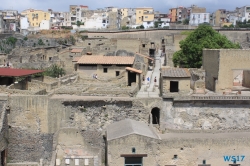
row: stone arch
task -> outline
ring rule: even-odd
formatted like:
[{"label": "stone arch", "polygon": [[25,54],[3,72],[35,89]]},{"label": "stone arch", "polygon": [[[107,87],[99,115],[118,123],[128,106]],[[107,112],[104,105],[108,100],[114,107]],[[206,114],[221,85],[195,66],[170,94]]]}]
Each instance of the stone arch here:
[{"label": "stone arch", "polygon": [[154,107],[151,111],[151,113],[152,121],[151,119],[152,124],[158,124],[159,126],[160,122],[160,109],[158,107]]}]

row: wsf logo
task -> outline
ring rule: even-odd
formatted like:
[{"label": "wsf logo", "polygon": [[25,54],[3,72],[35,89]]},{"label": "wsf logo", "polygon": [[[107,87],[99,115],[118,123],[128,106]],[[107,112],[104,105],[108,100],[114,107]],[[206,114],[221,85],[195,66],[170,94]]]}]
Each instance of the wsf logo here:
[{"label": "wsf logo", "polygon": [[240,161],[244,161],[245,157],[244,155],[239,155],[241,156],[222,156],[224,157],[224,161],[227,162],[231,162],[238,161],[239,162]]}]

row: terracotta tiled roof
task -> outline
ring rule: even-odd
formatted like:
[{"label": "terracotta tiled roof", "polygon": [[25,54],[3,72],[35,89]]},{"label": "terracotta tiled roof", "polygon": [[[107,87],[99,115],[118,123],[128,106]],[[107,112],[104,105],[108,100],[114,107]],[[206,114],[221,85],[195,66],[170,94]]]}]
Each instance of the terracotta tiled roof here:
[{"label": "terracotta tiled roof", "polygon": [[81,57],[74,57],[72,61],[73,62],[77,62]]},{"label": "terracotta tiled roof", "polygon": [[71,53],[80,53],[84,50],[83,49],[77,48],[73,49],[72,48]]},{"label": "terracotta tiled roof", "polygon": [[79,59],[77,63],[80,64],[121,64],[132,65],[134,63],[134,59],[136,59],[132,56],[92,56],[94,55],[90,56],[85,56],[87,55],[83,56]]},{"label": "terracotta tiled roof", "polygon": [[162,75],[164,77],[190,77],[190,73],[187,68],[164,68],[166,69],[161,69]]},{"label": "terracotta tiled roof", "polygon": [[33,70],[21,69],[5,68],[0,68],[0,76],[15,77],[25,76],[34,74],[44,72],[41,70]]},{"label": "terracotta tiled roof", "polygon": [[138,70],[134,68],[128,67],[125,68],[125,69],[133,72],[141,74],[143,72],[140,70]]}]

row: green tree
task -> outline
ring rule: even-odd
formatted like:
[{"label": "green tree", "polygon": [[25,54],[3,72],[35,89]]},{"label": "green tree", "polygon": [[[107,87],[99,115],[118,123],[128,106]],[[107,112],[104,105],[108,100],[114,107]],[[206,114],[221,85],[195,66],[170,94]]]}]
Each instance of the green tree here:
[{"label": "green tree", "polygon": [[184,21],[183,19],[183,25],[189,25],[189,19],[185,19]]},{"label": "green tree", "polygon": [[38,41],[38,45],[45,45],[42,39],[39,39]]},{"label": "green tree", "polygon": [[144,29],[144,26],[142,25],[141,24],[140,29]]},{"label": "green tree", "polygon": [[126,30],[130,28],[126,26],[122,26],[122,30]]},{"label": "green tree", "polygon": [[66,74],[65,70],[61,67],[55,64],[53,64],[53,65],[45,70],[44,74],[47,76],[54,77],[55,79],[55,77],[59,78],[59,76],[62,76]]},{"label": "green tree", "polygon": [[234,49],[240,48],[240,44],[235,44],[230,41],[226,38],[226,36],[220,34],[214,30],[213,30],[211,26],[206,25],[202,24],[204,25],[200,25],[196,30],[189,34],[185,40],[180,41],[180,48],[182,49],[174,53],[173,58],[173,62],[175,66],[180,65],[181,67],[194,68],[200,68],[202,65],[202,51],[204,48],[211,49],[222,49],[220,48],[229,49],[231,48]]}]

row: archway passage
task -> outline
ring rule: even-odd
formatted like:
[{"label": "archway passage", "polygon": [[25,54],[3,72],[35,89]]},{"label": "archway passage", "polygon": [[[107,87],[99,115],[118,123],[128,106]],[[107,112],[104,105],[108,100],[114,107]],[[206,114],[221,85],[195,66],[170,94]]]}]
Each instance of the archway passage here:
[{"label": "archway passage", "polygon": [[153,108],[151,112],[152,116],[152,124],[160,124],[160,109],[156,107],[154,108]]}]

